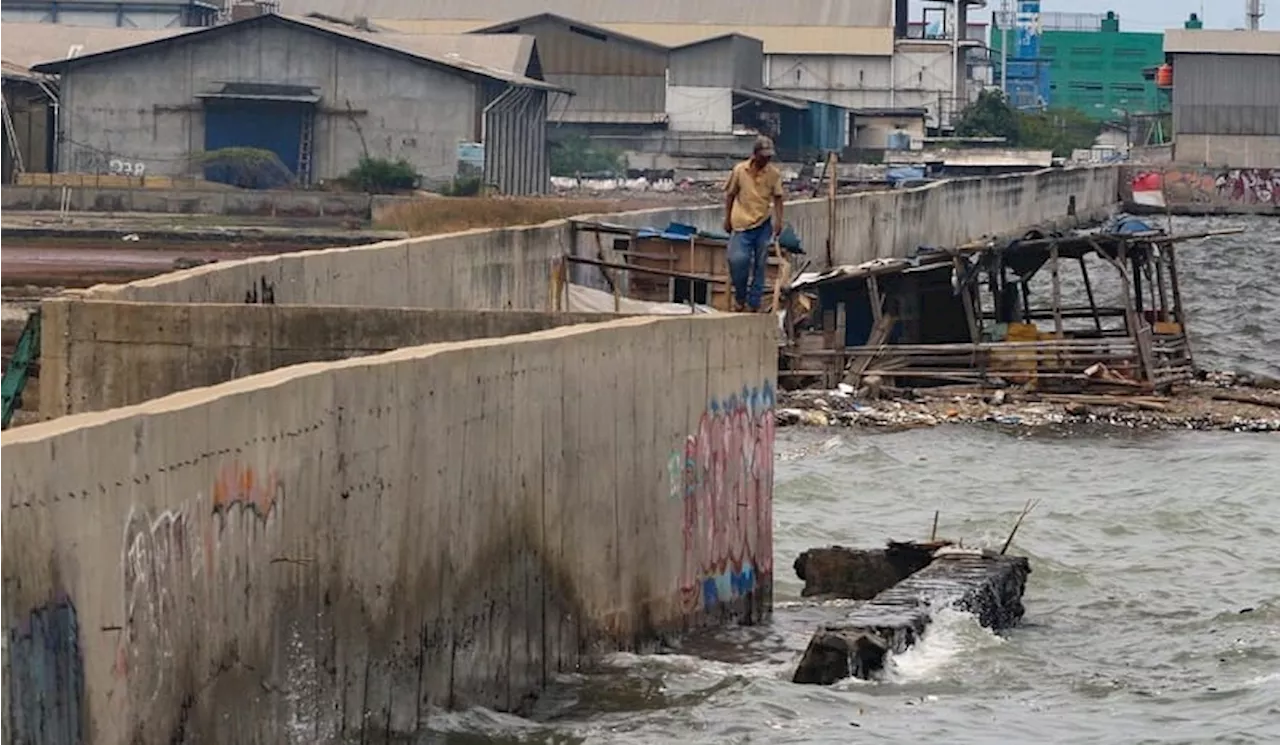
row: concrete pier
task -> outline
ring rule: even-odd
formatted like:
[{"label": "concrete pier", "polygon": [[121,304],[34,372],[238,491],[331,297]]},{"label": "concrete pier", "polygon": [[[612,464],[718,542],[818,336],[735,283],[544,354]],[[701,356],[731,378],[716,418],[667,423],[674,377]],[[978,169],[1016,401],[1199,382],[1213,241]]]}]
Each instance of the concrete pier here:
[{"label": "concrete pier", "polygon": [[799,664],[793,679],[795,683],[829,685],[847,677],[871,679],[882,669],[889,654],[902,652],[917,642],[925,632],[936,610],[947,607],[973,613],[985,627],[1001,630],[1016,624],[1024,614],[1022,597],[1030,567],[1023,557],[959,553],[944,553],[923,569],[854,609],[839,623],[826,625],[816,631]]}]

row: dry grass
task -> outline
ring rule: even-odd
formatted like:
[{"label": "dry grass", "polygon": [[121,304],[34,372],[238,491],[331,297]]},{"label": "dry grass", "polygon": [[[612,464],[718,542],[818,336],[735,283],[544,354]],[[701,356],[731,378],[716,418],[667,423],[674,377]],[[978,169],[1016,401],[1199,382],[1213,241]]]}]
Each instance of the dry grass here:
[{"label": "dry grass", "polygon": [[432,235],[478,228],[488,228],[538,224],[552,220],[587,214],[606,213],[673,205],[670,200],[635,198],[624,200],[487,197],[431,197],[395,205],[379,211],[374,220],[375,229],[403,231],[413,235]]}]

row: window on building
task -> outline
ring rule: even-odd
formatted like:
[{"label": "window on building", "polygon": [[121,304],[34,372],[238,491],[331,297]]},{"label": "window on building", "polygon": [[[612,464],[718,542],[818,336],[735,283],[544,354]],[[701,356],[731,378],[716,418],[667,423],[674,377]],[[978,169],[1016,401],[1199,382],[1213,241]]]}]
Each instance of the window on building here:
[{"label": "window on building", "polygon": [[1119,58],[1144,58],[1148,56],[1148,51],[1140,48],[1125,48],[1119,47],[1114,49],[1113,56]]},{"label": "window on building", "polygon": [[1082,56],[1101,56],[1103,52],[1101,47],[1073,47],[1070,54]]},{"label": "window on building", "polygon": [[569,30],[574,33],[603,42],[607,41],[608,37],[606,35],[593,30],[574,25],[570,25]]}]

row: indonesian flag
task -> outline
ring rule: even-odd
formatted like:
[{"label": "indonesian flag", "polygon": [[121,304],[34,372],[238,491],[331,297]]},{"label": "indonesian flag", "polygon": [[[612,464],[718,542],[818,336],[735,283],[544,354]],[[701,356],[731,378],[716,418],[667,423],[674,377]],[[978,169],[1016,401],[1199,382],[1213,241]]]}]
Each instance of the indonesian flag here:
[{"label": "indonesian flag", "polygon": [[1157,207],[1165,207],[1166,205],[1163,191],[1162,174],[1155,172],[1144,172],[1134,176],[1132,180],[1132,199],[1134,204],[1139,205]]}]

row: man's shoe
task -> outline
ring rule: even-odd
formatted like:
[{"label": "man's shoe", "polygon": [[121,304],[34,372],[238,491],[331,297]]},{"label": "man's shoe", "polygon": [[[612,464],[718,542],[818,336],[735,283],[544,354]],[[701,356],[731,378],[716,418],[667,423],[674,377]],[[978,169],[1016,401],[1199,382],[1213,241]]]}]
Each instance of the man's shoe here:
[{"label": "man's shoe", "polygon": [[731,303],[731,312],[737,313],[746,312],[746,305],[741,301],[734,299]]}]

